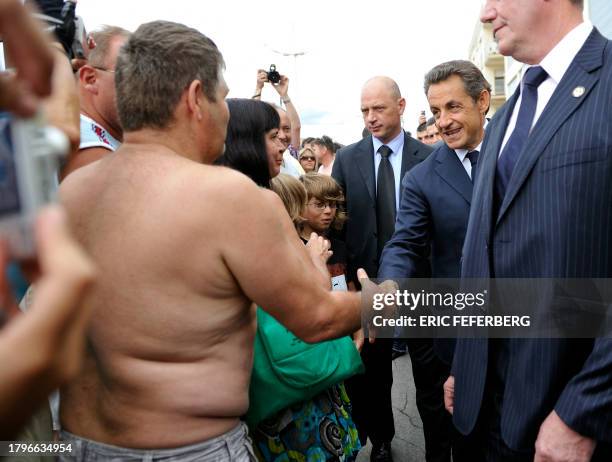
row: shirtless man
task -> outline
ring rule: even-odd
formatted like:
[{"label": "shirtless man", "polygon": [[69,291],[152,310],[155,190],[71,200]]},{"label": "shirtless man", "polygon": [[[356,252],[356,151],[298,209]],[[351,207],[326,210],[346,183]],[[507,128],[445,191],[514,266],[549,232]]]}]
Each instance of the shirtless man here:
[{"label": "shirtless man", "polygon": [[[239,419],[248,409],[248,393],[256,319],[252,301],[261,306],[300,337],[311,343],[348,334],[360,328],[359,294],[328,291],[318,283],[317,273],[298,237],[283,231],[292,225],[279,198],[274,202],[250,180],[236,171],[209,165],[222,153],[229,114],[224,98],[228,90],[222,75],[223,59],[215,45],[199,32],[174,23],[159,21],[140,26],[119,53],[116,76],[118,111],[124,130],[124,142],[118,151],[74,172],[62,183],[61,194],[78,237],[99,265],[99,281],[86,303],[94,310],[85,368],[79,378],[62,390],[61,418],[64,440],[82,442],[75,446],[110,458],[142,457],[143,451],[122,448],[158,448],[154,456],[195,457],[199,460],[249,460],[249,449]],[[120,447],[101,447],[97,442]]]}]

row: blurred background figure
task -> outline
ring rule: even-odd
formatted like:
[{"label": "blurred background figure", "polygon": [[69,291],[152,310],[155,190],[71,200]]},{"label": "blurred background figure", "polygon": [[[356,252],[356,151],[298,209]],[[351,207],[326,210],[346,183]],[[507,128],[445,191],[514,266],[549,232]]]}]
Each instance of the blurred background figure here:
[{"label": "blurred background figure", "polygon": [[300,152],[299,156],[299,160],[300,164],[306,173],[315,172],[319,169],[319,164],[313,149],[308,147],[304,147]]},{"label": "blurred background figure", "polygon": [[289,87],[289,78],[285,75],[277,74],[278,81],[272,82],[268,79],[268,72],[260,68],[257,72],[256,89],[252,99],[257,100],[261,100],[261,93],[266,83],[269,83],[279,95],[281,102],[285,108],[276,105],[274,106],[278,112],[280,119],[279,138],[285,149],[281,166],[281,171],[297,178],[304,173],[302,168],[298,161],[298,149],[300,145],[301,127],[300,117],[288,93]]},{"label": "blurred background figure", "polygon": [[308,138],[304,138],[301,145],[301,148],[305,148],[307,147],[313,149],[313,141],[317,138],[311,137],[306,137]]},{"label": "blurred background figure", "polygon": [[105,155],[116,150],[121,144],[123,137],[123,132],[117,111],[114,78],[116,60],[120,48],[130,36],[129,30],[114,26],[106,26],[90,35],[95,47],[91,50],[87,59],[77,73],[80,104],[80,142],[78,151],[69,159],[62,172],[62,178],[78,168],[100,159]]},{"label": "blurred background figure", "polygon": [[319,164],[318,173],[327,175],[331,175],[332,170],[335,158],[336,146],[334,142],[330,137],[324,135],[320,138],[318,138],[313,141],[313,148]]},{"label": "blurred background figure", "polygon": [[435,119],[432,117],[427,120],[426,127],[426,134],[425,138],[424,143],[433,147],[436,148],[441,145],[442,139],[441,135],[440,135],[438,127],[436,126]]},{"label": "blurred background figure", "polygon": [[416,131],[417,140],[425,144],[429,144],[426,138],[427,138],[427,124],[428,123],[424,122],[419,124]]}]

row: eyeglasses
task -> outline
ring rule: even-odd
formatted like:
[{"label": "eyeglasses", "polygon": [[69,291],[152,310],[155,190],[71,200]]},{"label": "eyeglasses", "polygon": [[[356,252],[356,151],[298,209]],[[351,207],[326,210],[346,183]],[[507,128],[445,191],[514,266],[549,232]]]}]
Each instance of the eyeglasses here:
[{"label": "eyeglasses", "polygon": [[314,161],[315,159],[314,157],[304,156],[299,159],[302,160]]},{"label": "eyeglasses", "polygon": [[116,71],[111,69],[103,68],[105,67],[91,66],[95,69],[102,71],[111,73],[115,73]]},{"label": "eyeglasses", "polygon": [[337,207],[337,203],[332,201],[328,202],[324,202],[317,201],[313,202],[307,204],[310,206],[312,206],[316,209],[323,212],[328,206],[331,210],[335,210]]}]

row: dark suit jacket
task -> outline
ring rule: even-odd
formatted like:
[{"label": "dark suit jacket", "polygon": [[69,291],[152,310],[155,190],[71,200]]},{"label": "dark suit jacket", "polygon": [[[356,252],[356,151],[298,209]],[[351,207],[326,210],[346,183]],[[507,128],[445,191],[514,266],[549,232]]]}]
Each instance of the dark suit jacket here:
[{"label": "dark suit jacket", "polygon": [[[344,236],[347,248],[348,265],[347,270],[348,279],[355,281],[357,268],[363,267],[371,278],[376,276],[378,269],[376,207],[376,181],[374,173],[375,162],[371,135],[360,141],[339,150],[334,161],[332,176],[344,190],[346,200],[348,220],[345,225]],[[430,152],[431,148],[405,134],[404,141],[401,170],[401,176],[427,157]]]},{"label": "dark suit jacket", "polygon": [[[536,124],[515,167],[498,214],[493,217],[494,183],[497,158],[509,118],[517,99],[516,93],[495,116],[488,127],[482,149],[464,249],[462,275],[468,278],[540,278],[544,277],[567,278],[612,277],[612,45],[595,29],[573,61]],[[612,339],[585,340],[509,339],[502,342],[506,360],[495,365],[506,368],[501,415],[501,435],[510,448],[533,448],[539,427],[548,414],[554,409],[567,425],[583,435],[602,441],[612,442]],[[482,339],[458,340],[453,366],[455,378],[454,422],[460,431],[467,433],[473,429],[482,402],[490,344]],[[551,299],[543,299],[544,307],[550,313]],[[572,96],[576,87],[584,87],[584,93]]]},{"label": "dark suit jacket", "polygon": [[403,278],[428,277],[420,271],[425,266],[429,266],[429,248],[431,244],[431,276],[439,278],[459,278],[461,273],[460,259],[468,220],[472,191],[472,183],[467,173],[453,150],[444,144],[437,149],[423,162],[406,174],[403,180],[400,207],[398,213],[394,235],[387,244],[382,254],[378,278]]},{"label": "dark suit jacket", "polygon": [[[401,200],[394,235],[385,247],[381,258],[378,279],[417,278],[431,277],[444,278],[459,278],[461,273],[461,253],[466,232],[472,193],[472,182],[454,151],[445,144],[441,144],[427,159],[407,173],[403,179]],[[450,339],[440,339],[434,342],[434,348],[439,357],[449,364],[452,360],[454,341]]]}]

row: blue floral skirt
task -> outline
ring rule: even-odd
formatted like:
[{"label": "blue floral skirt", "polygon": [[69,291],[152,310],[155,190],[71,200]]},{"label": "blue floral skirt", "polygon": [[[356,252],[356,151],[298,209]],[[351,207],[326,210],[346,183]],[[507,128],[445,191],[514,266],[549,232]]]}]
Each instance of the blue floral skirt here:
[{"label": "blue floral skirt", "polygon": [[361,447],[356,427],[351,416],[351,404],[342,382],[319,394],[311,400],[294,405],[261,422],[251,433],[258,458],[265,462],[325,462],[329,461],[346,462],[354,462]]}]

